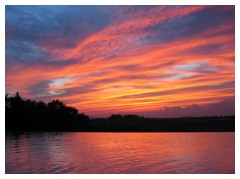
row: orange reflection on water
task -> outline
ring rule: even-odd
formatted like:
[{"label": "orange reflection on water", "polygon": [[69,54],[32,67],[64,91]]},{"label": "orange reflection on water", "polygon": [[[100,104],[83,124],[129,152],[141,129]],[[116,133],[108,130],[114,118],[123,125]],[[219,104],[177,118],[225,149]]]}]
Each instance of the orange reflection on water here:
[{"label": "orange reflection on water", "polygon": [[[112,173],[230,173],[234,172],[234,133],[83,133],[73,133],[68,136],[73,139],[73,143],[78,143],[79,147],[87,145],[90,151],[86,151],[87,155],[93,155],[94,157],[87,158],[86,162],[89,166],[97,164],[96,166],[100,166],[99,170],[96,168],[90,171],[94,172],[101,171],[100,173],[108,173],[108,168],[112,168]],[[79,153],[79,148],[75,148],[77,151],[68,152],[69,155]],[[90,142],[82,143],[84,141],[88,141]]]},{"label": "orange reflection on water", "polygon": [[[109,133],[76,133],[38,133],[23,136],[17,139],[11,139],[7,136],[6,143],[6,173],[235,173],[235,142],[234,133],[230,132],[223,132],[210,133],[206,132],[198,133]],[[15,144],[18,140],[18,145]]]}]

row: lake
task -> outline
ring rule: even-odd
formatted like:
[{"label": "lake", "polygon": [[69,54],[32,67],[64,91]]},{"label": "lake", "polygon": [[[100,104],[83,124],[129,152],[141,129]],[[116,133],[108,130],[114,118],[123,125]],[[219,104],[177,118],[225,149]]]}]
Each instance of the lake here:
[{"label": "lake", "polygon": [[5,163],[6,169],[6,173],[34,173],[38,174],[45,173],[64,173],[83,174],[87,173],[92,174],[112,173],[117,174],[150,174],[154,173],[159,174],[168,174],[183,173],[187,174],[194,173],[235,173],[235,132],[196,132],[176,133],[172,132],[150,133],[104,133],[64,132],[60,133],[52,132],[36,132],[22,133],[6,132],[6,138],[5,153],[6,159]]}]

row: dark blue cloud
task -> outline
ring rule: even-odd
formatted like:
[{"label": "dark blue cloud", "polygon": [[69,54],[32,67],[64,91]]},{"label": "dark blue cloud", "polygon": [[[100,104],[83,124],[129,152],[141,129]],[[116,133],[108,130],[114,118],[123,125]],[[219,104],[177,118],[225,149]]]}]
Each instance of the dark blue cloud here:
[{"label": "dark blue cloud", "polygon": [[[203,10],[193,13],[190,15],[179,18],[174,18],[157,24],[153,27],[147,27],[144,31],[154,32],[157,34],[153,37],[149,37],[141,41],[144,44],[156,44],[169,42],[178,40],[201,34],[210,28],[213,29],[225,24],[230,23],[234,24],[235,18],[234,6],[232,6],[226,10],[220,6],[207,6],[209,7]],[[213,35],[234,34],[234,28],[214,34]]]},{"label": "dark blue cloud", "polygon": [[17,59],[19,63],[22,63],[32,61],[34,62],[40,60],[47,60],[48,58],[48,54],[45,52],[35,44],[30,41],[16,40],[11,40],[6,42],[6,59],[12,61],[10,60],[15,60]]},{"label": "dark blue cloud", "polygon": [[105,10],[104,7],[100,8],[96,6],[6,6],[6,60],[16,61],[16,63],[28,62],[31,63],[38,61],[46,60],[50,57],[44,52],[39,47],[45,44],[49,44],[54,47],[59,48],[70,48],[76,45],[80,41],[105,27],[109,22],[109,13],[113,13],[110,10],[102,12],[101,9]]},{"label": "dark blue cloud", "polygon": [[109,16],[107,14],[97,11],[95,6],[6,6],[6,11],[7,33],[9,25],[19,31],[10,35],[10,37],[19,38],[25,40],[29,38],[29,40],[41,40],[42,37],[55,38],[64,35],[71,34],[76,36],[77,35],[82,36],[80,35],[88,33],[90,34],[94,32],[99,30],[107,25]]}]

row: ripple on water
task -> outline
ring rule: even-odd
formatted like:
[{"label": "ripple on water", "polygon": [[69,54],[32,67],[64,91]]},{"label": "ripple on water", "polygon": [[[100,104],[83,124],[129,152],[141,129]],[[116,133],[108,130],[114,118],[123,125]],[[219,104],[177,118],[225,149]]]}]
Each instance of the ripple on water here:
[{"label": "ripple on water", "polygon": [[6,173],[235,173],[235,142],[234,133],[141,133],[77,133],[25,133],[16,135],[11,133],[6,135]]}]

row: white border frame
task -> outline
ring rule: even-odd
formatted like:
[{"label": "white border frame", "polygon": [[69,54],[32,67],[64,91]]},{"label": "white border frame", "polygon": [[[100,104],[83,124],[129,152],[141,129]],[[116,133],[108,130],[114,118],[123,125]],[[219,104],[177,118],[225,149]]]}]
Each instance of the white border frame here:
[{"label": "white border frame", "polygon": [[[240,156],[237,151],[240,151],[240,144],[239,146],[240,139],[239,135],[240,123],[239,118],[240,110],[236,110],[239,108],[239,88],[240,68],[238,60],[240,56],[239,38],[240,27],[239,29],[240,18],[240,2],[237,0],[151,0],[151,2],[148,0],[116,0],[112,1],[108,0],[89,0],[85,1],[79,0],[32,0],[0,0],[0,65],[0,85],[1,83],[0,92],[0,118],[1,122],[0,127],[0,135],[1,139],[0,142],[1,148],[0,157],[1,161],[0,166],[1,178],[4,177],[8,178],[14,177],[27,178],[34,177],[31,175],[25,175],[27,174],[17,175],[5,174],[5,117],[4,113],[5,109],[5,58],[5,5],[235,5],[235,119],[236,117],[235,124],[235,162],[235,175],[225,175],[217,174],[216,178],[217,177],[222,178],[232,178],[237,177],[240,173],[240,166],[239,162]],[[97,175],[89,174],[87,175],[81,175],[81,177],[87,178],[92,177],[117,178],[124,177],[121,175]],[[168,175],[160,175],[155,174],[153,175],[136,175],[141,178],[146,177],[157,178],[162,177],[166,178],[173,177],[179,177],[179,175],[170,174]],[[58,175],[55,177],[79,177],[79,175],[73,175],[68,174],[64,175]],[[201,175],[193,175],[197,178],[208,177],[212,177],[206,173]],[[181,175],[181,177],[188,178],[192,178],[193,176],[186,174]],[[47,175],[33,175],[38,178],[43,176],[50,177],[48,173]],[[130,178],[135,177],[132,175],[123,175]]]}]

